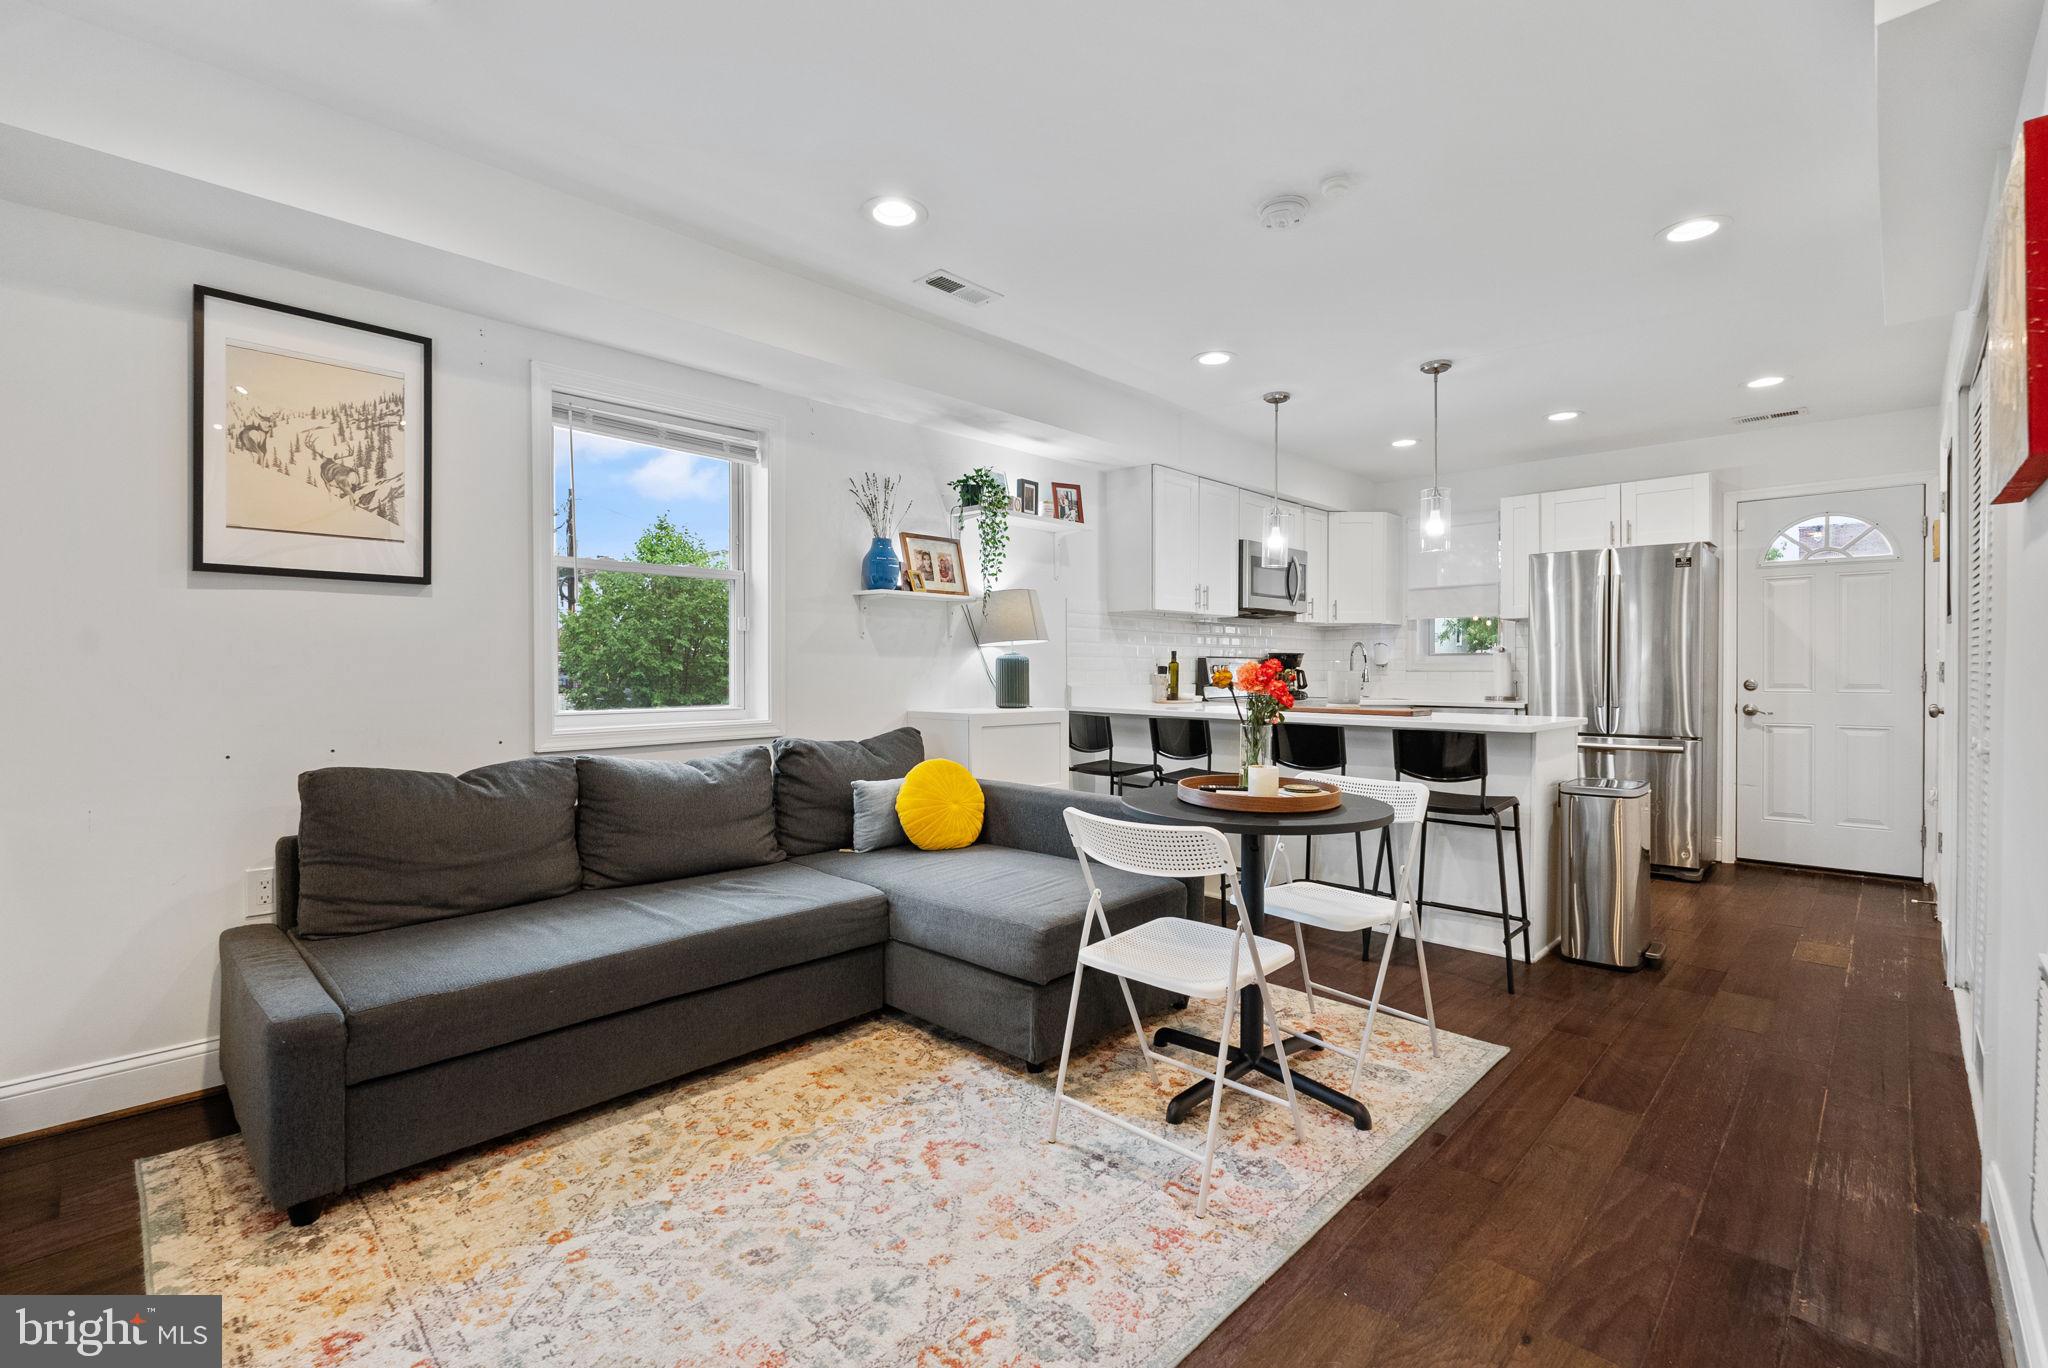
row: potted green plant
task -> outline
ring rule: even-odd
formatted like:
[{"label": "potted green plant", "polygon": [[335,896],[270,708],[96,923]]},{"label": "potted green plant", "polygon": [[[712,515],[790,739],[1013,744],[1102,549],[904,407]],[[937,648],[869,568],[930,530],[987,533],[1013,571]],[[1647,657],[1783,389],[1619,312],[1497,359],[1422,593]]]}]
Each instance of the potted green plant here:
[{"label": "potted green plant", "polygon": [[979,563],[985,610],[1006,556],[1008,537],[1009,494],[1006,477],[992,468],[983,466],[949,481],[949,487],[955,494],[959,506],[958,522],[964,532],[967,508],[979,508]]}]

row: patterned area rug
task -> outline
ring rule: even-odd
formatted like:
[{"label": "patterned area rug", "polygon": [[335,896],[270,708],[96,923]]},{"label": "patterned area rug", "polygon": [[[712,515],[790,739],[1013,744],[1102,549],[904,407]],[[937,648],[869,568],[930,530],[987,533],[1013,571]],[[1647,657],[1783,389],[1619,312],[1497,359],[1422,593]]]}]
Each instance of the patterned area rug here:
[{"label": "patterned area rug", "polygon": [[[237,1136],[139,1162],[147,1289],[223,1295],[228,1363],[523,1368],[569,1364],[977,1368],[981,1365],[1173,1365],[1504,1054],[1504,1048],[1446,1033],[1433,1060],[1422,1027],[1383,1017],[1363,1092],[1375,1114],[1372,1132],[1305,1103],[1306,1143],[1295,1142],[1284,1110],[1230,1093],[1207,1220],[1192,1216],[1199,1166],[1075,1109],[1063,1113],[1060,1145],[1044,1144],[1053,1071],[1034,1076],[911,1021],[884,1015],[355,1190],[308,1228],[294,1229],[261,1196]],[[1105,1041],[1074,1063],[1071,1092],[1164,1130],[1162,1102],[1182,1081],[1165,1069],[1155,1090],[1128,1036]],[[1320,1003],[1319,1020],[1336,1040],[1356,1035],[1362,1014]],[[1342,1087],[1350,1061],[1325,1053],[1305,1060],[1305,1072]],[[1214,1032],[1220,1009],[1197,1004],[1178,1019],[1191,1030]],[[1281,989],[1281,1018],[1299,1020],[1305,1000]],[[1172,1133],[1199,1147],[1203,1130],[1194,1120]]]}]

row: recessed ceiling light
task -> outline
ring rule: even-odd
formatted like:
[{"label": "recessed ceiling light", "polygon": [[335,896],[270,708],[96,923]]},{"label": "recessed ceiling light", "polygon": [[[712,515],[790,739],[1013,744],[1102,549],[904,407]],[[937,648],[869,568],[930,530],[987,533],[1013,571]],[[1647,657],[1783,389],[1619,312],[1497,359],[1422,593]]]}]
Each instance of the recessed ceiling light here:
[{"label": "recessed ceiling light", "polygon": [[1405,437],[1396,439],[1391,442],[1391,447],[1403,449],[1413,447],[1418,444],[1418,439],[1410,437]]},{"label": "recessed ceiling light", "polygon": [[233,388],[237,394],[247,396],[249,393],[248,389],[238,384],[233,386]]},{"label": "recessed ceiling light", "polygon": [[872,199],[865,204],[864,210],[873,221],[884,226],[900,228],[914,225],[926,218],[926,211],[919,202],[904,196],[889,195]]},{"label": "recessed ceiling light", "polygon": [[1196,354],[1194,360],[1199,364],[1206,366],[1220,366],[1228,363],[1234,359],[1234,354],[1224,350],[1206,350]]},{"label": "recessed ceiling light", "polygon": [[1560,410],[1547,415],[1548,421],[1555,423],[1561,423],[1575,420],[1582,416],[1580,411],[1572,410]]},{"label": "recessed ceiling light", "polygon": [[1752,389],[1765,389],[1777,386],[1785,382],[1786,377],[1781,375],[1764,375],[1746,382],[1746,387]]},{"label": "recessed ceiling light", "polygon": [[1701,216],[1683,220],[1664,229],[1660,235],[1667,242],[1681,244],[1702,240],[1713,235],[1725,226],[1726,220],[1716,216]]}]

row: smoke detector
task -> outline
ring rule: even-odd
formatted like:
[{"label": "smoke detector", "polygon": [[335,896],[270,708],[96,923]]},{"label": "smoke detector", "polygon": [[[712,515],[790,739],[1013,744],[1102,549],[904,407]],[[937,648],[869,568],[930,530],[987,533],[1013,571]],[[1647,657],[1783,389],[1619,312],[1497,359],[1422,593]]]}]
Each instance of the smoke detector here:
[{"label": "smoke detector", "polygon": [[1268,230],[1284,231],[1296,228],[1303,222],[1310,207],[1307,199],[1299,195],[1288,194],[1276,197],[1265,202],[1258,211],[1261,225]]},{"label": "smoke detector", "polygon": [[1325,198],[1334,200],[1344,197],[1353,191],[1356,185],[1355,178],[1348,174],[1340,173],[1328,176],[1321,183],[1319,187],[1321,193]]},{"label": "smoke detector", "polygon": [[921,277],[922,283],[967,304],[979,306],[1003,297],[1000,293],[967,280],[955,272],[938,270]]},{"label": "smoke detector", "polygon": [[1808,410],[1804,407],[1799,407],[1758,413],[1736,417],[1733,421],[1738,424],[1751,424],[1788,419],[1804,415]]}]

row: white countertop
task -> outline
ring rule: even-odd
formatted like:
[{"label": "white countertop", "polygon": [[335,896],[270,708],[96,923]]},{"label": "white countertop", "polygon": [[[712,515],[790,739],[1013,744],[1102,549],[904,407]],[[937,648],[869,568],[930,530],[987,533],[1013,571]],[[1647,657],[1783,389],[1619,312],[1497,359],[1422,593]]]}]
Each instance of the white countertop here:
[{"label": "white countertop", "polygon": [[[1526,712],[1528,701],[1519,699],[1502,700],[1445,699],[1441,698],[1369,695],[1364,701],[1364,706],[1436,708],[1448,710],[1496,710],[1506,712]],[[1355,701],[1345,698],[1344,703]]]},{"label": "white countertop", "polygon": [[[1514,734],[1534,734],[1560,731],[1579,732],[1585,723],[1578,717],[1458,712],[1409,717],[1297,711],[1285,715],[1290,724],[1335,726],[1391,730],[1427,730]],[[1203,717],[1211,720],[1235,723],[1238,715],[1230,703],[1148,704],[1111,704],[1075,707],[1079,711],[1125,716],[1162,717]],[[1375,699],[1369,706],[1402,706]]]}]

